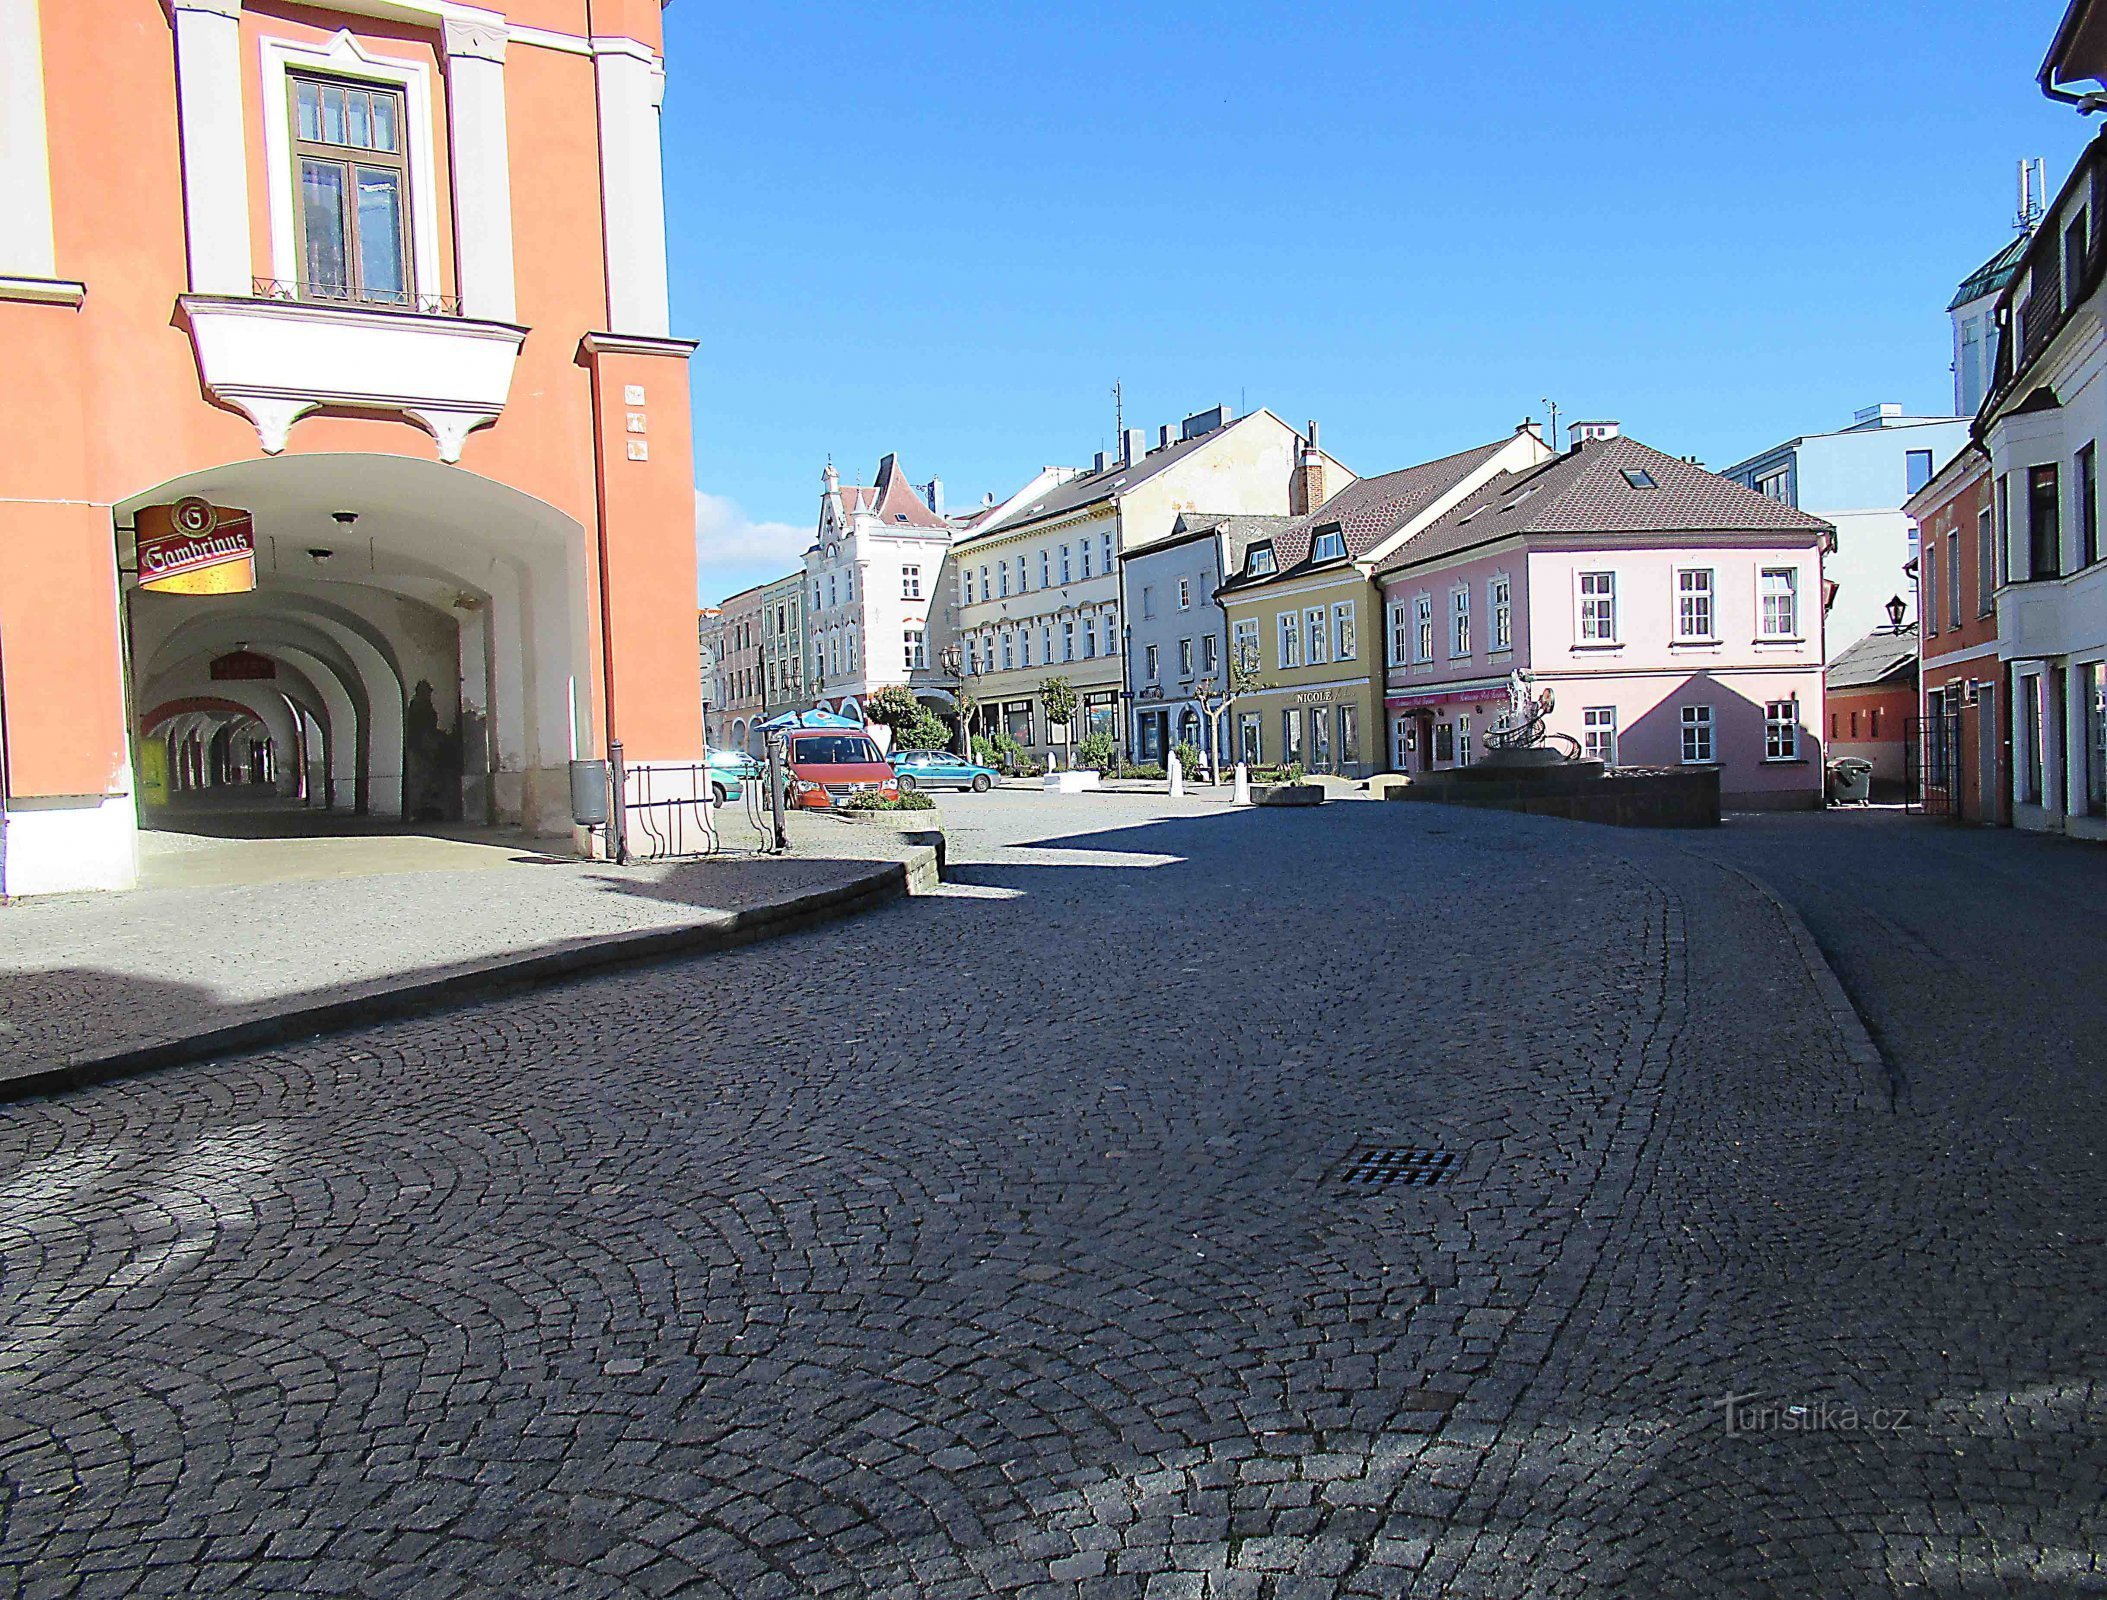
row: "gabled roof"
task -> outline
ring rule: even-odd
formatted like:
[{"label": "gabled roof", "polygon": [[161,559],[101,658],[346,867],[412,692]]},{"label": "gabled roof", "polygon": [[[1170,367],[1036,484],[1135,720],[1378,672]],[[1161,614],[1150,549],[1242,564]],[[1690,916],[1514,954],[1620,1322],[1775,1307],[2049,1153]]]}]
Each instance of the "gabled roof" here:
[{"label": "gabled roof", "polygon": [[[1397,553],[1396,566],[1414,565],[1516,534],[1815,532],[1831,530],[1831,524],[1682,459],[1670,456],[1625,436],[1585,441],[1540,466],[1493,479],[1405,543]],[[1625,476],[1626,470],[1645,473],[1656,487],[1637,487]]]},{"label": "gabled roof", "polygon": [[1949,312],[1974,301],[1997,293],[2010,282],[2025,254],[2031,235],[2027,233],[2019,233],[1996,253],[1963,280],[1947,308]]},{"label": "gabled roof", "polygon": [[881,521],[888,526],[906,526],[944,532],[951,531],[949,522],[931,509],[915,488],[906,481],[899,469],[896,453],[888,453],[880,460],[876,483],[872,490],[873,508]]},{"label": "gabled roof", "polygon": [[1261,417],[1273,416],[1263,408],[1189,439],[1183,439],[1145,454],[1140,461],[1128,465],[1115,459],[1102,471],[1086,472],[1055,486],[988,532],[1010,533],[1029,523],[1067,515],[1133,489]]},{"label": "gabled roof", "polygon": [[[1286,525],[1273,535],[1276,572],[1252,577],[1232,571],[1222,586],[1225,590],[1282,581],[1321,566],[1347,563],[1367,554],[1452,490],[1513,441],[1512,435],[1456,454],[1375,477],[1356,480],[1308,514],[1286,520]],[[1336,527],[1343,536],[1345,555],[1317,563],[1310,558],[1317,533]]]},{"label": "gabled roof", "polygon": [[1120,558],[1123,562],[1218,533],[1224,537],[1226,568],[1241,565],[1245,549],[1257,539],[1275,537],[1296,518],[1284,515],[1211,514],[1186,512],[1179,514],[1169,534],[1122,552]]},{"label": "gabled roof", "polygon": [[1900,632],[1878,630],[1852,644],[1828,666],[1824,677],[1829,690],[1876,687],[1914,678],[1917,669],[1919,642],[1916,625],[1909,625]]}]

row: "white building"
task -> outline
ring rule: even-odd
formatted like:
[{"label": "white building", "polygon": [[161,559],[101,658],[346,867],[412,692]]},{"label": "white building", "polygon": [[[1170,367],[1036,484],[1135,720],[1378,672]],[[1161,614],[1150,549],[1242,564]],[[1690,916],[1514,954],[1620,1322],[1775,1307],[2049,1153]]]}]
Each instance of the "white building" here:
[{"label": "white building", "polygon": [[935,654],[930,634],[930,606],[955,527],[941,512],[941,484],[935,480],[920,492],[903,478],[895,454],[885,455],[872,486],[842,485],[830,461],[823,473],[823,493],[815,541],[805,555],[805,645],[811,660],[810,682],[820,703],[849,715],[861,715],[864,699],[887,685],[930,685]]}]

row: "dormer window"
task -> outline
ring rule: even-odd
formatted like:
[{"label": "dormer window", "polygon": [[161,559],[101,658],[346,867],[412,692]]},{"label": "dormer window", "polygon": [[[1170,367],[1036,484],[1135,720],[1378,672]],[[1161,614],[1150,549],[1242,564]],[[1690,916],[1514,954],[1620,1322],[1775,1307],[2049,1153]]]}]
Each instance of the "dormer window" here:
[{"label": "dormer window", "polygon": [[1253,544],[1247,552],[1245,571],[1248,576],[1271,575],[1277,570],[1274,549],[1270,541]]},{"label": "dormer window", "polygon": [[1313,561],[1322,561],[1342,559],[1346,556],[1346,546],[1342,530],[1334,525],[1318,531],[1315,536],[1311,557]]},{"label": "dormer window", "polygon": [[1636,490],[1657,490],[1658,484],[1648,471],[1643,468],[1628,467],[1620,470],[1628,485]]}]

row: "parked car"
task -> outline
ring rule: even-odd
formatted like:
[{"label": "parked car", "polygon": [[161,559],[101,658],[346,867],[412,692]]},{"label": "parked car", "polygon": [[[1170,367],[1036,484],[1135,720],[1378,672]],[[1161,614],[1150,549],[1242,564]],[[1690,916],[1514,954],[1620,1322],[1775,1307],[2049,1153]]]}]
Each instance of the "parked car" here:
[{"label": "parked car", "polygon": [[946,751],[938,750],[896,751],[891,758],[901,790],[948,787],[977,792],[987,792],[997,780],[998,774],[992,769]]},{"label": "parked car", "polygon": [[737,751],[711,749],[706,751],[705,765],[709,773],[713,801],[719,805],[742,797],[743,781],[761,776],[766,768],[752,757]]},{"label": "parked car", "polygon": [[821,728],[787,730],[786,741],[792,804],[805,809],[827,809],[845,800],[852,794],[874,791],[890,799],[900,792],[894,770],[868,734]]}]

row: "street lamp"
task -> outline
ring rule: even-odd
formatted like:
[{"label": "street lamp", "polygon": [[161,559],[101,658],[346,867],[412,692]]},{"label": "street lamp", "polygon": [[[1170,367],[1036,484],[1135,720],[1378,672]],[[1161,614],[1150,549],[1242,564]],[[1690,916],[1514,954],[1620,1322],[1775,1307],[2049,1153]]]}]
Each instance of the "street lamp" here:
[{"label": "street lamp", "polygon": [[964,759],[971,760],[972,751],[969,721],[971,707],[967,680],[969,676],[969,661],[961,645],[954,641],[939,652],[939,661],[942,669],[953,685],[954,703],[959,725],[959,754]]},{"label": "street lamp", "polygon": [[1890,622],[1892,631],[1899,634],[1903,627],[1903,619],[1906,609],[1906,603],[1898,594],[1891,597],[1884,607]]}]

